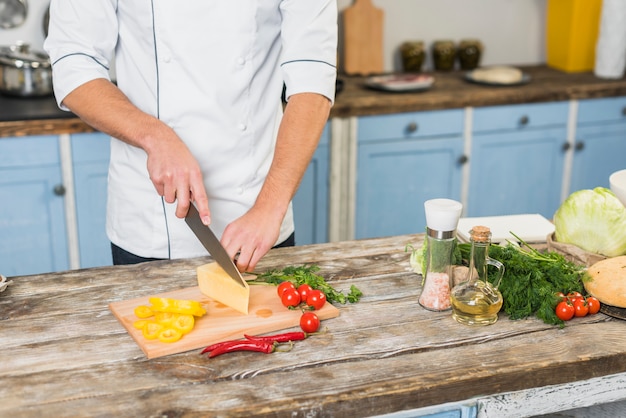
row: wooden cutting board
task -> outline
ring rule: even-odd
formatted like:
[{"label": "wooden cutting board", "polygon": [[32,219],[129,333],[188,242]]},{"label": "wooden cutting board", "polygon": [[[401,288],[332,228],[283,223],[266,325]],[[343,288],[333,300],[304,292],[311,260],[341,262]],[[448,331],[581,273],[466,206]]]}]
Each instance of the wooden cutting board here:
[{"label": "wooden cutting board", "polygon": [[[249,314],[245,315],[207,297],[201,293],[199,287],[187,288],[165,293],[149,295],[140,298],[110,303],[109,307],[114,315],[124,327],[149,359],[188,351],[202,348],[217,342],[243,338],[244,333],[251,335],[259,335],[298,326],[302,312],[298,310],[290,310],[283,306],[277,294],[275,286],[252,285],[250,290]],[[199,301],[208,313],[197,319],[194,329],[177,342],[171,343],[163,343],[157,340],[148,340],[144,338],[141,331],[133,327],[133,323],[139,319],[134,314],[134,309],[140,305],[150,305],[149,298],[154,296]],[[324,307],[315,313],[322,320],[339,316],[339,309],[327,302]]]},{"label": "wooden cutting board", "polygon": [[354,4],[345,9],[343,13],[344,46],[344,71],[350,75],[364,75],[379,74],[383,72],[383,28],[384,12],[372,4],[371,0],[355,0]]}]

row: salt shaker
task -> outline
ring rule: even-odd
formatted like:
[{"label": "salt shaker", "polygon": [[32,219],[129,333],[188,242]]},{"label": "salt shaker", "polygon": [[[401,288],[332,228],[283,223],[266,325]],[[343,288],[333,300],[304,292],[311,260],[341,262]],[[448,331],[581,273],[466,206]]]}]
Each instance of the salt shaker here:
[{"label": "salt shaker", "polygon": [[424,203],[427,224],[426,245],[426,270],[422,290],[418,300],[419,304],[426,309],[433,311],[443,311],[451,309],[450,293],[452,278],[452,257],[456,242],[456,231],[462,208],[462,203],[449,199],[431,199]]}]

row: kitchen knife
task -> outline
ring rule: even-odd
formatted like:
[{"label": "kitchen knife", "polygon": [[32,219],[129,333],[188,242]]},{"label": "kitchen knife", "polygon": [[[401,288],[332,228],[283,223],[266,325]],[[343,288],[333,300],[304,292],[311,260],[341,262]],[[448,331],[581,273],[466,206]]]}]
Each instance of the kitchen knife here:
[{"label": "kitchen knife", "polygon": [[203,224],[198,211],[193,204],[190,204],[185,220],[188,225],[202,244],[209,252],[210,254],[223,270],[236,282],[243,287],[245,287],[243,278],[230,257],[218,239],[208,226]]}]

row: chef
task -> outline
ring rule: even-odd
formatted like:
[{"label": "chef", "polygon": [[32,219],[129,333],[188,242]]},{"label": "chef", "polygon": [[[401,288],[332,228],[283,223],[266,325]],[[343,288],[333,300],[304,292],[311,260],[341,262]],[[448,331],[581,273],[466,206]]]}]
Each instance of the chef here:
[{"label": "chef", "polygon": [[[209,1],[101,0],[51,0],[49,35],[43,46],[51,57],[55,97],[60,107],[76,114],[88,124],[112,137],[108,180],[107,229],[115,264],[127,264],[157,259],[172,259],[207,255],[206,251],[183,220],[190,204],[195,204],[205,224],[210,225],[226,249],[241,271],[252,271],[261,257],[273,246],[294,245],[294,226],[291,200],[315,150],[334,100],[336,72],[337,8],[335,0],[213,0]],[[284,82],[287,104],[282,108],[281,95]]]}]

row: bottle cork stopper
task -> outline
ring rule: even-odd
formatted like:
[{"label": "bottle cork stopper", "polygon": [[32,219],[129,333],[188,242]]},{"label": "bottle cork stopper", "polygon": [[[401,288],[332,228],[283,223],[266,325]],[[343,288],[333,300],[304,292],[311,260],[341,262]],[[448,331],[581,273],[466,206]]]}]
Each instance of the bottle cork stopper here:
[{"label": "bottle cork stopper", "polygon": [[477,242],[488,242],[491,236],[491,233],[489,228],[485,226],[474,226],[470,231],[470,235],[471,239]]}]

